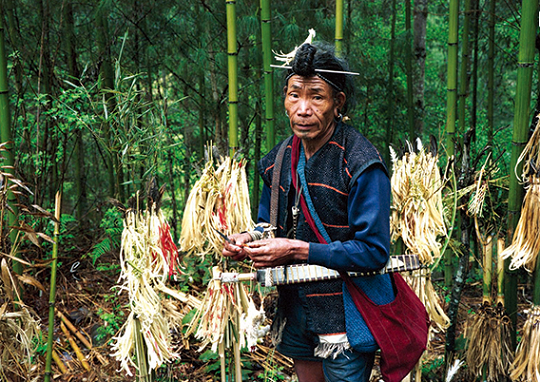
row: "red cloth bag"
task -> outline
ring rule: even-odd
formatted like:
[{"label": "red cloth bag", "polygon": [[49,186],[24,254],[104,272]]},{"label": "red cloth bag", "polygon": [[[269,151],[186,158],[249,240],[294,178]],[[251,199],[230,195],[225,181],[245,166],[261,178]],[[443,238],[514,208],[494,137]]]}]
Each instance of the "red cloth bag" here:
[{"label": "red cloth bag", "polygon": [[393,302],[383,305],[378,305],[372,302],[367,296],[351,279],[345,272],[340,272],[355,304],[365,321],[381,350],[381,360],[380,367],[384,382],[399,382],[412,370],[419,360],[426,348],[430,321],[425,307],[400,274],[396,273],[390,274],[394,288],[395,298]]}]

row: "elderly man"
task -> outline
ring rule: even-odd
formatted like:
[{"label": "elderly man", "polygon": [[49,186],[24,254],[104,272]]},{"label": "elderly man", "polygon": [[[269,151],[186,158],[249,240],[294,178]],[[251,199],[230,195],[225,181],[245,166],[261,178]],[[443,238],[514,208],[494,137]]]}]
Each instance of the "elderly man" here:
[{"label": "elderly man", "polygon": [[[231,242],[224,245],[223,255],[239,260],[249,257],[256,268],[302,263],[318,265],[341,271],[367,271],[381,269],[389,259],[390,234],[389,230],[390,184],[385,165],[375,147],[356,130],[342,121],[353,92],[347,63],[334,55],[332,48],[327,45],[305,43],[298,49],[285,81],[284,104],[293,136],[286,139],[279,180],[279,197],[275,238],[252,241],[256,235],[245,233],[230,236]],[[377,345],[361,316],[355,322],[358,330],[349,330],[344,303],[350,296],[341,279],[334,280],[298,283],[278,287],[279,295],[278,307],[273,326],[278,338],[277,351],[294,359],[296,373],[300,382],[346,381],[351,382],[369,381]],[[260,161],[258,167],[264,186],[259,208],[258,222],[270,222],[271,186],[280,144]],[[384,303],[392,301],[393,293],[388,274],[355,280],[371,299]]]}]

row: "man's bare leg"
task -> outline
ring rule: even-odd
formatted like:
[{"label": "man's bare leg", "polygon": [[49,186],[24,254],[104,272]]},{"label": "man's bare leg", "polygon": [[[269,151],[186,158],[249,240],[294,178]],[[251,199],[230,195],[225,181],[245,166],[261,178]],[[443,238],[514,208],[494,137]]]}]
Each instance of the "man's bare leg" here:
[{"label": "man's bare leg", "polygon": [[294,361],[295,371],[298,377],[299,382],[325,382],[324,374],[323,371],[322,362],[312,361],[299,360],[295,359]]}]

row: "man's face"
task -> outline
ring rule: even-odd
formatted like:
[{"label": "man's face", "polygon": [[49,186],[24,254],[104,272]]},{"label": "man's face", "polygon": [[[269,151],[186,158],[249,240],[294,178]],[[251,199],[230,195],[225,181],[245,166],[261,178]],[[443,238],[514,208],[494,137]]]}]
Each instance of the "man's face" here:
[{"label": "man's face", "polygon": [[345,96],[342,92],[334,96],[332,87],[318,76],[308,77],[304,77],[297,75],[293,75],[289,80],[285,92],[285,100],[284,105],[290,120],[291,126],[293,133],[301,139],[316,145],[319,140],[322,146],[333,132],[335,126],[334,117],[339,116],[339,109],[342,107],[345,100]]}]

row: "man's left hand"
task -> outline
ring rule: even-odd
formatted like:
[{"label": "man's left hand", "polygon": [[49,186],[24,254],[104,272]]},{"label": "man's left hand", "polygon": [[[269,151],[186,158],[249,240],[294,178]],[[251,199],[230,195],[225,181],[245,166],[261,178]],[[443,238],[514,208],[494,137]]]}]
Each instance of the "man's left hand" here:
[{"label": "man's left hand", "polygon": [[294,261],[304,261],[308,259],[309,251],[309,243],[302,241],[283,238],[277,238],[271,239],[260,240],[248,243],[244,248],[245,253],[253,260],[253,264],[255,268],[273,267],[290,263]]}]

